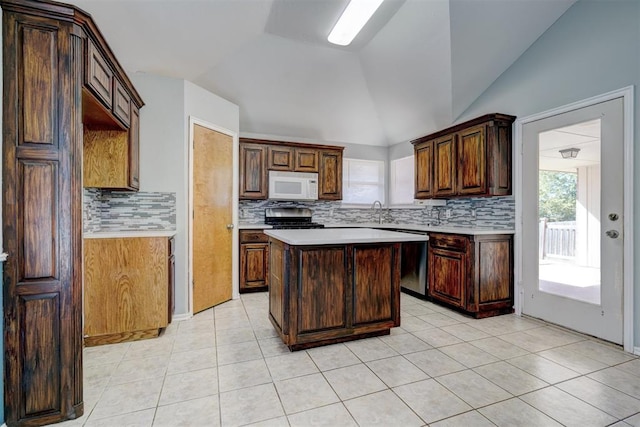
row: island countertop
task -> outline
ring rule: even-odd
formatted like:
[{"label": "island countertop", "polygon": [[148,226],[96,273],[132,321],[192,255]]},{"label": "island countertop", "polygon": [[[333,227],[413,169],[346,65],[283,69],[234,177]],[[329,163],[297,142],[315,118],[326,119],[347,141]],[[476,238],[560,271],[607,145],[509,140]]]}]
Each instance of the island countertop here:
[{"label": "island countertop", "polygon": [[326,228],[322,229],[265,229],[264,233],[269,236],[288,244],[298,246],[321,245],[340,245],[358,243],[425,242],[429,239],[426,234],[423,235],[367,228],[345,228],[329,229]]}]

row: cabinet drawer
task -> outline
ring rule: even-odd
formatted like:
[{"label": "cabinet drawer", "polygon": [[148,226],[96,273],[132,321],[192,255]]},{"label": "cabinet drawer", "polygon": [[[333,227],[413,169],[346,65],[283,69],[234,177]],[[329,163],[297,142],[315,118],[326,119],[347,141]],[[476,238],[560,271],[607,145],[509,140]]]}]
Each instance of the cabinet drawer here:
[{"label": "cabinet drawer", "polygon": [[99,51],[90,39],[87,50],[87,65],[86,84],[104,104],[111,111],[113,100],[113,83],[114,77],[113,72]]},{"label": "cabinet drawer", "polygon": [[125,89],[118,79],[114,79],[114,102],[113,111],[115,116],[119,119],[128,127],[131,121],[131,98],[129,94]]},{"label": "cabinet drawer", "polygon": [[461,251],[466,251],[468,243],[468,238],[464,236],[458,235],[449,234],[429,233],[429,240],[430,246],[436,248],[440,248],[451,249]]},{"label": "cabinet drawer", "polygon": [[268,236],[264,234],[261,230],[240,230],[239,238],[241,243],[268,243]]}]

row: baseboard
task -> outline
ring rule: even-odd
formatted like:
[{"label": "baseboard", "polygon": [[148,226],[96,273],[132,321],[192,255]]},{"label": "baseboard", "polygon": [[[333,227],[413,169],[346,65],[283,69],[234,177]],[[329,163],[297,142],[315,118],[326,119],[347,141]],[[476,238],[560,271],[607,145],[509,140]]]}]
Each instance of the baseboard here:
[{"label": "baseboard", "polygon": [[640,347],[634,347],[634,349],[633,353],[636,355],[640,355]]},{"label": "baseboard", "polygon": [[182,321],[191,319],[194,316],[190,313],[182,313],[184,314],[173,315],[172,317],[172,321]]}]

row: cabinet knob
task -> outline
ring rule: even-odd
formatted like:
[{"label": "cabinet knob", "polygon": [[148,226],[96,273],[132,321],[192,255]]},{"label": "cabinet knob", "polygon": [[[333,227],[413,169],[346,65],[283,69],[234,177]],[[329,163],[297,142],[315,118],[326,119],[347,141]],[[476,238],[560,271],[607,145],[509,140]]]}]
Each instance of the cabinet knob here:
[{"label": "cabinet knob", "polygon": [[227,224],[226,227],[229,231],[230,230],[234,228],[234,224],[230,223],[232,224]]}]

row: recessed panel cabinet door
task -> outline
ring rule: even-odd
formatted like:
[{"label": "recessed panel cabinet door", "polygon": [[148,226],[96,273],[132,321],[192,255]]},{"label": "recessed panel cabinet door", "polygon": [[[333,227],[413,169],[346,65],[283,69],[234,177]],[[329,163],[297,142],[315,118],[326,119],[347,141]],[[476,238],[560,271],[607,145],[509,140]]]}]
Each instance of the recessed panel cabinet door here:
[{"label": "recessed panel cabinet door", "polygon": [[434,144],[433,141],[428,141],[415,146],[415,199],[426,198],[433,196],[434,189],[433,188],[433,148]]},{"label": "recessed panel cabinet door", "polygon": [[239,199],[266,199],[268,191],[267,184],[267,146],[263,145],[241,143],[239,147],[240,153],[240,182]]},{"label": "recessed panel cabinet door", "polygon": [[7,425],[42,425],[79,417],[82,413],[82,358],[81,333],[82,309],[81,208],[80,165],[73,160],[81,156],[81,121],[77,102],[81,97],[83,43],[79,37],[72,36],[71,25],[49,19],[13,12],[10,5],[3,4],[3,68],[5,72],[3,94],[3,154],[2,181],[3,247],[10,254],[3,271],[5,398],[4,406]]},{"label": "recessed panel cabinet door", "polygon": [[434,158],[434,167],[433,196],[450,196],[456,194],[456,164],[455,135],[448,135],[437,139],[433,142]]},{"label": "recessed panel cabinet door", "polygon": [[486,151],[486,133],[485,126],[483,125],[463,131],[458,134],[458,163],[457,167],[458,175],[458,194],[463,195],[483,194],[487,192],[486,171],[487,162]]},{"label": "recessed panel cabinet door", "polygon": [[320,152],[320,167],[319,174],[318,197],[321,200],[342,200],[342,151],[336,150],[324,150]]}]

